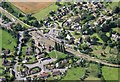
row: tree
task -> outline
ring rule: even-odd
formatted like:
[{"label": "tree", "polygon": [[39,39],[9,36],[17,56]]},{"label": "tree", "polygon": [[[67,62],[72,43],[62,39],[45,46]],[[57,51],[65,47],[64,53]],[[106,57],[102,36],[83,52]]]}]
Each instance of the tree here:
[{"label": "tree", "polygon": [[102,28],[97,26],[96,29],[96,33],[99,33],[99,30],[100,32]]},{"label": "tree", "polygon": [[73,61],[71,58],[69,61],[70,64],[74,62]]},{"label": "tree", "polygon": [[90,42],[90,37],[88,36],[84,39],[88,42]]},{"label": "tree", "polygon": [[63,53],[67,52],[66,51],[64,45],[63,46]]},{"label": "tree", "polygon": [[116,5],[113,9],[114,14],[115,13],[119,13],[120,8],[117,6]]},{"label": "tree", "polygon": [[57,42],[55,42],[55,48],[57,51]]}]

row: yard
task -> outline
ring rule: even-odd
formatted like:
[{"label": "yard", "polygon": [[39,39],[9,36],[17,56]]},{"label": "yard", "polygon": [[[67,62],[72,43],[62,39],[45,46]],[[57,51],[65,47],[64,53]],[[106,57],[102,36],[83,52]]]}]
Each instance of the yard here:
[{"label": "yard", "polygon": [[56,52],[56,53],[55,55],[55,51],[51,51],[53,52],[49,53],[49,56],[55,58],[56,58],[56,56],[57,53],[57,59],[66,57],[68,55],[57,51]]},{"label": "yard", "polygon": [[38,19],[36,20],[41,20],[41,19],[46,17],[47,13],[48,15],[51,10],[56,10],[58,8],[57,4],[56,6],[54,2],[53,4],[48,6],[48,7],[45,8],[40,11],[37,12],[32,15],[33,16],[36,18]]},{"label": "yard", "polygon": [[9,33],[5,31],[0,29],[1,33],[0,31],[1,34],[0,35],[3,35],[1,36],[0,36],[0,40],[2,43],[2,48],[6,49],[10,49],[10,51],[13,51],[14,50],[14,46],[16,46],[17,45],[14,38],[12,38],[12,37]]},{"label": "yard", "polygon": [[61,80],[80,80],[80,76],[81,78],[84,74],[85,70],[85,68],[79,67],[75,68],[68,69],[66,76]]},{"label": "yard", "polygon": [[103,68],[102,66],[102,75],[104,76],[105,80],[118,80],[119,74],[118,76],[119,71],[118,73],[118,68],[116,68],[104,66]]}]

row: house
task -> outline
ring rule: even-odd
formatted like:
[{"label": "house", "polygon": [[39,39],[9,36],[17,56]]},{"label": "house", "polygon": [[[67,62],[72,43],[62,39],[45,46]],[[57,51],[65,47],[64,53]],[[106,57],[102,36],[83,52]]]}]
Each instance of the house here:
[{"label": "house", "polygon": [[37,71],[39,70],[34,70],[29,73],[33,74],[39,72]]},{"label": "house", "polygon": [[68,61],[64,60],[63,59],[62,64],[67,64],[67,62]]},{"label": "house", "polygon": [[30,48],[29,48],[25,50],[25,53],[32,53],[32,49]]},{"label": "house", "polygon": [[119,39],[120,39],[120,36],[117,35],[117,32],[116,34],[112,34],[113,40],[116,41]]},{"label": "house", "polygon": [[38,74],[37,77],[40,78],[47,78],[49,75],[49,73],[41,73],[43,74]]},{"label": "house", "polygon": [[97,14],[95,13],[92,14],[94,15],[92,16],[97,17]]},{"label": "house", "polygon": [[18,70],[20,71],[20,76],[23,77],[24,77],[22,69]]},{"label": "house", "polygon": [[69,6],[68,9],[71,10],[73,9],[73,6]]},{"label": "house", "polygon": [[80,17],[78,15],[74,20],[75,22],[79,22],[80,21]]},{"label": "house", "polygon": [[10,66],[11,64],[11,62],[4,58],[3,57],[2,65],[5,66]]},{"label": "house", "polygon": [[69,40],[71,39],[70,35],[68,33],[66,38]]},{"label": "house", "polygon": [[56,16],[54,17],[53,18],[54,21],[58,19]]},{"label": "house", "polygon": [[53,69],[54,67],[54,65],[48,65],[48,69]]},{"label": "house", "polygon": [[61,15],[64,16],[66,15],[66,12],[62,12]]},{"label": "house", "polygon": [[52,74],[50,75],[55,76],[60,75],[61,72],[59,71],[55,71],[50,73]]},{"label": "house", "polygon": [[11,67],[10,69],[10,77],[12,74],[15,78],[15,73]]},{"label": "house", "polygon": [[29,69],[27,72],[28,76],[30,73]]},{"label": "house", "polygon": [[60,64],[59,66],[59,63],[56,63],[56,68],[59,68]]},{"label": "house", "polygon": [[8,48],[7,50],[3,50],[4,55],[5,54],[9,54],[10,52],[10,50]]}]

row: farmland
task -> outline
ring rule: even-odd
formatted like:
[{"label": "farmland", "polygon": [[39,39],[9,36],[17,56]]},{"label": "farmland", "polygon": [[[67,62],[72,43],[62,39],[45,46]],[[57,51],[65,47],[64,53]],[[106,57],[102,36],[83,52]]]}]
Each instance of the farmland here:
[{"label": "farmland", "polygon": [[11,3],[23,12],[26,13],[34,13],[39,11],[52,4],[54,2],[11,2]]},{"label": "farmland", "polygon": [[32,15],[33,16],[36,18],[38,19],[36,20],[41,20],[43,18],[47,17],[47,14],[52,10],[56,10],[58,8],[57,4],[56,6],[54,2],[52,5],[48,5],[50,6],[43,9],[42,10],[37,12]]},{"label": "farmland", "polygon": [[118,73],[118,68],[116,68],[104,66],[103,68],[102,66],[102,73],[106,81],[107,80],[118,80],[118,75],[119,71]]}]

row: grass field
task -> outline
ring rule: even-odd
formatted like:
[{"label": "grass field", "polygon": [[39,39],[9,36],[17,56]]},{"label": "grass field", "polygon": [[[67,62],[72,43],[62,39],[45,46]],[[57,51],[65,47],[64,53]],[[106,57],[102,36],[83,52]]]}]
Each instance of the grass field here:
[{"label": "grass field", "polygon": [[[95,44],[92,48],[93,50],[93,54],[95,54],[98,58],[103,59],[111,57],[110,56],[109,52],[110,48],[111,47],[107,46],[106,49],[102,49],[102,48],[104,46],[100,45],[95,46]],[[101,56],[101,53],[105,53],[104,52],[106,53],[104,54],[106,57]]]},{"label": "grass field", "polygon": [[11,2],[12,4],[23,12],[26,13],[34,13],[39,11],[48,6],[52,4],[54,2]]},{"label": "grass field", "polygon": [[41,20],[41,19],[46,17],[48,13],[52,10],[56,10],[58,8],[57,4],[56,6],[54,2],[53,4],[48,6],[48,7],[45,8],[40,11],[37,12],[32,15],[33,16],[36,18],[38,19],[36,20]]},{"label": "grass field", "polygon": [[68,69],[66,76],[62,79],[65,80],[80,80],[80,77],[82,77],[85,71],[84,72],[85,68],[77,67],[78,68],[74,68]]},{"label": "grass field", "polygon": [[[9,51],[13,51],[14,50],[14,46],[16,46],[16,43],[14,38],[12,38],[12,37],[9,33],[5,31],[0,29],[0,30],[2,34],[1,33],[2,37],[1,35],[2,38],[0,39],[2,42],[2,48],[9,49],[11,50]],[[12,43],[8,44],[9,40],[11,42]]]},{"label": "grass field", "polygon": [[57,53],[57,59],[66,57],[68,55],[57,51],[56,52],[56,53],[55,55],[55,51],[53,51],[49,53],[50,57],[56,58],[56,56]]},{"label": "grass field", "polygon": [[103,68],[102,66],[102,75],[104,76],[105,80],[118,80],[119,75],[118,77],[118,75],[119,71],[118,73],[118,68],[116,68],[104,66]]},{"label": "grass field", "polygon": [[99,80],[101,79],[97,77],[98,69],[98,65],[96,64],[92,64],[92,62],[88,68],[88,71],[91,72],[87,74],[90,75],[84,80]]},{"label": "grass field", "polygon": [[109,6],[107,6],[108,11],[109,10],[111,10],[116,6],[118,6],[118,2],[111,2],[113,3],[109,4]]}]

